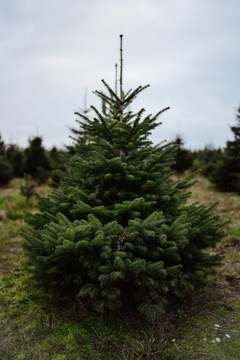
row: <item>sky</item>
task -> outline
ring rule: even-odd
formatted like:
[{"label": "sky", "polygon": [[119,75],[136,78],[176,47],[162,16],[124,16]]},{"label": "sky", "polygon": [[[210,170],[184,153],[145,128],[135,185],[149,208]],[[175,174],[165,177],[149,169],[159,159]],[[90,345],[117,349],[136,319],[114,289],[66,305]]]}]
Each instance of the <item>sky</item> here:
[{"label": "sky", "polygon": [[146,109],[146,114],[153,114],[166,107],[171,107],[159,117],[162,123],[150,136],[154,143],[173,141],[178,134],[183,138],[185,148],[200,149],[206,146],[223,147],[233,136],[230,127],[235,124],[236,110],[240,104],[240,0],[67,0],[1,0],[0,5],[0,133],[5,143],[15,143],[22,147],[26,147],[30,138],[41,135],[44,147],[49,148],[53,146],[61,147],[72,142],[70,128],[77,128],[75,111],[80,111],[91,105],[100,107],[99,101],[93,91],[104,89],[101,78],[114,88],[115,81],[115,63],[119,63],[119,35],[123,33],[123,91],[150,84],[150,87],[140,94],[132,105],[134,110]]}]

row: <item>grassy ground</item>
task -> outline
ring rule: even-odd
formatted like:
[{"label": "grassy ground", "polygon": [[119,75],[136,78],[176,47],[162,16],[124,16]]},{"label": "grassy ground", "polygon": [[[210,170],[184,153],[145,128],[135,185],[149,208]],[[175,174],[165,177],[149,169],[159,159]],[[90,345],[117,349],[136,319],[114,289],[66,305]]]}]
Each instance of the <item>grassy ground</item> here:
[{"label": "grassy ground", "polygon": [[[226,227],[227,235],[218,246],[210,251],[219,253],[223,258],[221,265],[214,276],[215,283],[203,293],[197,295],[188,302],[187,306],[183,306],[161,318],[153,324],[147,324],[138,319],[128,316],[111,319],[98,319],[93,316],[77,316],[74,309],[68,310],[54,306],[38,291],[32,278],[26,270],[27,266],[22,249],[22,239],[18,233],[25,230],[24,211],[35,209],[33,200],[27,206],[25,200],[19,193],[19,182],[14,181],[9,188],[0,189],[0,360],[47,360],[116,359],[129,360],[133,359],[198,360],[240,360],[240,354],[240,201],[240,197],[232,194],[225,194],[214,191],[206,179],[199,177],[199,183],[192,188],[192,200],[206,203],[219,201],[218,212],[223,221],[230,221]],[[38,190],[43,192],[47,190],[42,188]]]}]

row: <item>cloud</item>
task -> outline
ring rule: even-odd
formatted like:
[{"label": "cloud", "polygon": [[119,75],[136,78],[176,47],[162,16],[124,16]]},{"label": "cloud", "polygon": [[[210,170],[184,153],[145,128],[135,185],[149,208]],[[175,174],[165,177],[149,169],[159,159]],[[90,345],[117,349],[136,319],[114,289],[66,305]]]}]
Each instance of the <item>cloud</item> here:
[{"label": "cloud", "polygon": [[155,134],[156,138],[162,137],[169,139],[180,129],[188,146],[195,147],[202,147],[211,139],[216,146],[222,146],[231,134],[227,124],[234,122],[234,109],[239,103],[240,76],[239,72],[240,46],[238,38],[240,27],[238,16],[240,9],[240,3],[236,0],[221,2],[214,0],[193,1],[189,0],[138,0],[126,1],[90,0],[86,2],[74,0],[67,2],[60,0],[44,1],[14,0],[10,1],[2,0],[0,6],[0,69],[1,83],[0,88],[1,134],[7,138],[13,137],[25,145],[28,138],[38,131],[43,135],[47,144],[61,144],[68,140],[69,128],[75,125],[73,112],[83,104],[84,90],[88,87],[88,103],[94,103],[98,100],[92,95],[92,91],[103,87],[100,79],[104,78],[110,85],[114,85],[114,64],[119,61],[119,34],[124,34],[124,85],[126,89],[150,83],[151,87],[136,100],[136,107],[145,107],[149,112],[153,113],[166,106],[171,106],[171,110],[162,117],[163,124]]}]

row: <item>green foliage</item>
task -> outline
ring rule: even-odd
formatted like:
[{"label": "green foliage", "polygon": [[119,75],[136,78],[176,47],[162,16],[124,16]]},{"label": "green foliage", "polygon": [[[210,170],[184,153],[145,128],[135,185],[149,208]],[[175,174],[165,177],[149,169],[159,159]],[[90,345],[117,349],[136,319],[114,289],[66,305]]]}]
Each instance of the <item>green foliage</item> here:
[{"label": "green foliage", "polygon": [[236,120],[237,124],[235,126],[231,126],[231,130],[234,136],[234,140],[228,141],[225,148],[222,156],[216,164],[215,163],[214,169],[210,177],[210,179],[216,186],[220,191],[236,192],[240,195],[240,108],[238,108],[236,116]]},{"label": "green foliage", "polygon": [[50,185],[56,187],[58,186],[60,180],[57,171],[59,169],[64,170],[64,164],[65,160],[64,156],[65,152],[54,147],[47,151],[42,145],[42,138],[37,136],[29,140],[29,145],[26,149],[22,149],[15,144],[5,144],[0,135],[0,186],[8,184],[13,178],[24,178],[26,175],[31,177],[39,185],[46,183],[50,177]]},{"label": "green foliage", "polygon": [[13,169],[11,163],[9,163],[9,162],[6,155],[7,148],[5,144],[0,135],[0,186],[8,184],[9,182],[13,177]]},{"label": "green foliage", "polygon": [[196,171],[197,169],[201,169],[203,175],[209,178],[214,170],[216,164],[222,157],[222,150],[220,149],[215,149],[212,145],[208,145],[204,147],[206,148],[196,151],[194,151],[192,155],[194,160],[191,169],[192,171]]},{"label": "green foliage", "polygon": [[13,177],[16,178],[23,177],[24,173],[24,168],[23,170],[24,164],[24,151],[14,144],[11,144],[7,146],[6,153],[6,157],[10,164],[11,164],[13,173]]},{"label": "green foliage", "polygon": [[80,127],[79,132],[75,131],[76,139],[75,149],[69,155],[65,171],[61,172],[60,186],[49,195],[39,199],[39,212],[29,217],[28,221],[33,230],[26,237],[25,249],[34,268],[34,274],[39,283],[53,295],[73,301],[78,299],[82,303],[101,313],[106,311],[135,310],[152,320],[165,311],[169,303],[178,297],[182,298],[189,291],[205,283],[209,270],[217,261],[216,256],[209,255],[204,250],[213,245],[222,237],[222,230],[211,207],[205,207],[198,204],[188,205],[189,193],[188,189],[193,182],[191,177],[178,181],[173,180],[173,166],[177,148],[172,144],[154,146],[149,139],[151,132],[159,125],[158,118],[165,109],[154,115],[144,116],[144,109],[134,113],[129,110],[130,103],[147,87],[140,87],[119,96],[103,81],[106,92],[96,91],[104,105],[101,112],[94,107],[95,117],[91,120],[84,114],[78,113]]},{"label": "green foliage", "polygon": [[175,163],[173,167],[178,173],[183,173],[187,170],[191,168],[193,164],[193,156],[190,150],[188,150],[185,148],[184,147],[184,143],[182,137],[179,135],[177,135],[177,136],[173,143],[176,144],[177,148],[177,151],[175,157]]},{"label": "green foliage", "polygon": [[51,166],[50,168],[50,163],[45,150],[43,146],[42,145],[42,138],[37,136],[29,140],[29,144],[28,148],[25,149],[25,154],[24,173],[31,176],[34,180],[36,180],[39,185],[45,183],[46,183],[47,180],[50,174]]},{"label": "green foliage", "polygon": [[34,194],[35,189],[35,185],[32,180],[30,176],[29,175],[25,175],[24,181],[25,182],[20,185],[20,191],[22,195],[26,198],[26,204],[28,204],[29,200]]},{"label": "green foliage", "polygon": [[8,184],[13,177],[13,172],[11,164],[9,163],[5,157],[1,157],[0,155],[0,186]]},{"label": "green foliage", "polygon": [[50,186],[54,187],[58,187],[59,185],[60,180],[59,173],[58,175],[59,170],[64,171],[65,153],[63,150],[59,150],[55,147],[54,147],[48,151],[48,157],[50,164],[51,171],[51,175]]}]

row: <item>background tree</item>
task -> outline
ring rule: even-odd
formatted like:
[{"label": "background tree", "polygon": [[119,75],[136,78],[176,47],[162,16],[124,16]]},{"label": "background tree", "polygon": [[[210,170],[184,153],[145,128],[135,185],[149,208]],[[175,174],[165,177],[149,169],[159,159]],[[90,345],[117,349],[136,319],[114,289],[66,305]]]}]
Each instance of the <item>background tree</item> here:
[{"label": "background tree", "polygon": [[193,151],[192,154],[193,160],[193,164],[191,168],[192,171],[196,171],[197,169],[201,169],[203,175],[209,178],[210,178],[216,164],[222,157],[223,150],[219,148],[217,150],[213,145],[209,144],[210,145],[206,145],[203,149]]},{"label": "background tree", "polygon": [[26,175],[25,174],[24,181],[20,186],[20,193],[24,196],[26,200],[26,204],[28,204],[31,197],[33,197],[35,190],[35,184],[33,182],[32,177],[31,179],[30,175]]},{"label": "background tree", "polygon": [[240,107],[238,107],[236,115],[236,125],[230,127],[234,137],[232,141],[228,141],[225,148],[221,158],[219,160],[214,167],[213,171],[210,178],[212,182],[216,185],[219,190],[225,191],[236,192],[240,194]]},{"label": "background tree", "polygon": [[45,183],[47,181],[51,171],[50,162],[47,156],[45,148],[42,145],[42,138],[38,136],[37,136],[30,139],[29,140],[29,145],[25,150],[25,156],[24,173],[31,176],[39,184]]},{"label": "background tree", "polygon": [[[25,248],[31,262],[34,266],[34,274],[39,283],[56,296],[70,300],[76,299],[100,312],[108,311],[131,310],[137,311],[151,319],[166,310],[167,304],[205,283],[209,270],[217,261],[216,257],[204,251],[207,247],[212,246],[222,237],[222,230],[211,207],[188,203],[189,193],[188,189],[193,183],[190,178],[174,182],[172,168],[176,154],[176,147],[172,144],[155,146],[149,139],[151,132],[159,125],[158,118],[167,108],[160,111],[155,115],[144,116],[144,108],[135,113],[130,110],[130,104],[147,86],[123,93],[122,74],[122,55],[120,62],[119,94],[104,81],[105,91],[94,92],[105,103],[105,108],[100,111],[94,107],[95,117],[91,120],[85,114],[79,113],[80,125],[75,154],[69,156],[65,171],[61,173],[60,187],[47,196],[39,198],[39,213],[30,215],[28,222],[33,228],[31,233],[27,234]],[[81,142],[81,136],[89,140]]]},{"label": "background tree", "polygon": [[179,173],[183,173],[187,170],[190,169],[193,163],[193,157],[191,151],[185,148],[184,147],[184,142],[181,136],[179,135],[177,135],[175,140],[172,142],[177,145],[177,150],[175,158],[175,163],[173,167],[173,169],[177,171]]},{"label": "background tree", "polygon": [[51,178],[50,185],[54,187],[58,187],[59,185],[60,178],[57,170],[61,170],[63,171],[65,167],[64,165],[65,161],[65,154],[67,150],[60,150],[58,149],[54,146],[47,152],[50,164],[51,172]]},{"label": "background tree", "polygon": [[13,177],[13,168],[7,157],[6,152],[7,154],[7,147],[2,138],[0,134],[0,185],[5,185],[9,183],[9,182]]},{"label": "background tree", "polygon": [[20,149],[16,144],[11,144],[7,146],[6,153],[6,157],[11,165],[12,166],[13,176],[14,177],[20,177],[20,178],[24,176],[24,150]]}]

